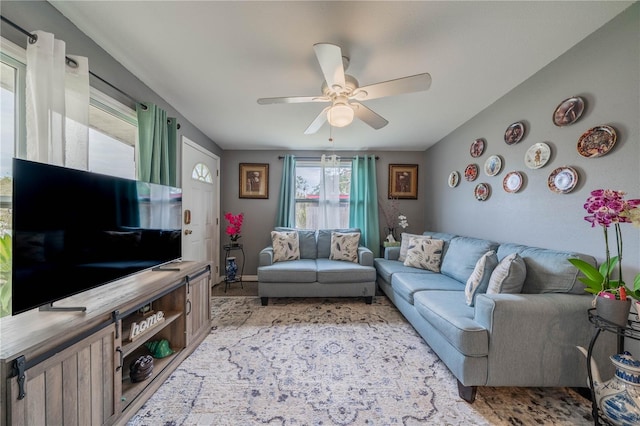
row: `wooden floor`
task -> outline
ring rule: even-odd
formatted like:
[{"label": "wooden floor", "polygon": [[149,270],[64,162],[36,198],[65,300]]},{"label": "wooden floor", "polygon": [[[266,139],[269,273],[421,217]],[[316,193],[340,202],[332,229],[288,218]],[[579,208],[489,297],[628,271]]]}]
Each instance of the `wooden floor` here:
[{"label": "wooden floor", "polygon": [[258,296],[258,285],[257,281],[251,281],[247,282],[243,282],[241,286],[241,282],[230,283],[227,288],[225,293],[225,283],[223,282],[215,285],[212,289],[212,297],[221,296]]}]

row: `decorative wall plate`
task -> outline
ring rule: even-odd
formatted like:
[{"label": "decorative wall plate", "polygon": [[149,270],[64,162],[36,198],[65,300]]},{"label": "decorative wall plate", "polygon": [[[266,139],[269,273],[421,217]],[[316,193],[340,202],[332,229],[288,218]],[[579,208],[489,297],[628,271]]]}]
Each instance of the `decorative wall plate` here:
[{"label": "decorative wall plate", "polygon": [[548,177],[548,186],[551,191],[561,194],[566,194],[572,191],[578,183],[578,175],[575,169],[568,166],[564,166],[555,169]]},{"label": "decorative wall plate", "polygon": [[476,158],[482,155],[484,151],[485,147],[485,141],[482,139],[476,139],[471,145],[470,149],[470,153],[472,157]]},{"label": "decorative wall plate", "polygon": [[602,156],[608,153],[612,149],[616,142],[617,136],[616,131],[611,127],[606,125],[594,127],[586,131],[579,139],[577,146],[577,150],[581,156],[589,158],[594,158]]},{"label": "decorative wall plate", "polygon": [[505,132],[504,139],[508,145],[512,145],[517,143],[521,141],[524,135],[525,130],[523,122],[515,122],[508,127]]},{"label": "decorative wall plate", "polygon": [[474,194],[475,198],[479,201],[484,201],[489,197],[490,193],[490,188],[488,184],[484,183],[477,184],[474,190]]},{"label": "decorative wall plate", "polygon": [[584,110],[584,99],[578,96],[574,96],[564,100],[558,105],[553,114],[553,123],[557,126],[561,127],[573,124],[580,118]]},{"label": "decorative wall plate", "polygon": [[531,169],[537,169],[542,167],[549,161],[551,154],[551,150],[548,144],[541,142],[533,145],[529,148],[525,154],[524,161],[527,167]]},{"label": "decorative wall plate", "polygon": [[500,157],[496,155],[491,155],[486,161],[484,165],[484,169],[485,173],[489,176],[494,176],[498,174],[501,170],[502,166],[502,161]]},{"label": "decorative wall plate", "polygon": [[469,181],[473,181],[477,178],[478,174],[478,166],[475,164],[469,164],[465,169],[464,175],[466,180]]},{"label": "decorative wall plate", "polygon": [[503,188],[506,192],[510,193],[514,193],[518,192],[521,188],[523,183],[523,178],[521,174],[517,171],[513,171],[506,174],[503,180]]},{"label": "decorative wall plate", "polygon": [[459,182],[459,173],[456,171],[452,171],[454,172],[451,172],[448,179],[448,183],[449,187],[453,187],[452,188],[457,186]]}]

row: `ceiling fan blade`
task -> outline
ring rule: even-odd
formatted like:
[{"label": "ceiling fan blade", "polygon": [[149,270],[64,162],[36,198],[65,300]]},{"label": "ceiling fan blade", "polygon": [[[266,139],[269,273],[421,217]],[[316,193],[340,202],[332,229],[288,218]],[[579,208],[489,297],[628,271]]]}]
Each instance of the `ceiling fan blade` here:
[{"label": "ceiling fan blade", "polygon": [[388,121],[370,109],[363,105],[357,102],[351,102],[350,104],[354,110],[355,116],[376,130],[381,128],[387,125]]},{"label": "ceiling fan blade", "polygon": [[343,65],[341,48],[339,46],[327,43],[318,43],[313,46],[328,87],[336,91],[346,88],[344,68]]},{"label": "ceiling fan blade", "polygon": [[325,107],[320,113],[308,127],[305,131],[304,134],[313,134],[317,132],[323,125],[327,120],[327,113],[330,108],[331,107]]},{"label": "ceiling fan blade", "polygon": [[416,75],[392,80],[361,87],[355,90],[349,99],[365,100],[369,100],[389,96],[413,92],[428,90],[432,80],[430,74],[425,73]]},{"label": "ceiling fan blade", "polygon": [[295,103],[318,102],[329,102],[332,100],[328,97],[322,96],[299,96],[297,97],[284,97],[264,98],[260,98],[257,100],[258,104],[264,105],[271,104],[282,104]]}]

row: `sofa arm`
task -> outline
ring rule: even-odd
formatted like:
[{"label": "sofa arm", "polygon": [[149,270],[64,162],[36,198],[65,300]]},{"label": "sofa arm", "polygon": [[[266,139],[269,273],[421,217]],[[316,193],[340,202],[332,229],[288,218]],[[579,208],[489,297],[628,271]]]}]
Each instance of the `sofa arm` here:
[{"label": "sofa arm", "polygon": [[268,266],[273,264],[273,248],[274,247],[270,246],[261,250],[259,254],[259,265],[257,266]]},{"label": "sofa arm", "polygon": [[359,246],[358,249],[358,261],[360,265],[367,266],[372,266],[374,265],[373,258],[374,260],[373,252],[368,248],[363,246]]},{"label": "sofa arm", "polygon": [[390,260],[397,260],[399,259],[400,251],[400,247],[395,246],[393,247],[386,247],[384,253],[384,258]]},{"label": "sofa arm", "polygon": [[[588,347],[595,327],[588,321],[588,311],[594,296],[553,293],[544,294],[481,294],[476,297],[474,320],[489,331],[489,374],[486,385],[491,386],[500,386],[506,384],[528,386],[556,386],[562,382],[564,387],[570,383],[574,386],[586,386],[586,362],[575,346]],[[615,352],[615,340],[612,333],[603,333],[594,349],[594,358],[602,367],[609,365],[608,356]]]}]

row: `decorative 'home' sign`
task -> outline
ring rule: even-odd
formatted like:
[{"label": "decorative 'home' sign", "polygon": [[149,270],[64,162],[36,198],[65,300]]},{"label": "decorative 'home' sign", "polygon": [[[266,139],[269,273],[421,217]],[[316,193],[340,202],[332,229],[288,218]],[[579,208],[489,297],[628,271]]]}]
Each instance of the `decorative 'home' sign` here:
[{"label": "decorative 'home' sign", "polygon": [[163,311],[159,311],[154,314],[149,316],[143,321],[138,324],[137,322],[132,323],[130,337],[130,341],[134,341],[138,337],[143,334],[152,329],[161,323],[165,320]]}]

